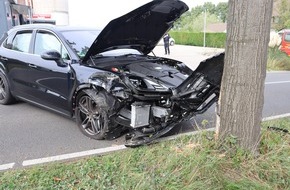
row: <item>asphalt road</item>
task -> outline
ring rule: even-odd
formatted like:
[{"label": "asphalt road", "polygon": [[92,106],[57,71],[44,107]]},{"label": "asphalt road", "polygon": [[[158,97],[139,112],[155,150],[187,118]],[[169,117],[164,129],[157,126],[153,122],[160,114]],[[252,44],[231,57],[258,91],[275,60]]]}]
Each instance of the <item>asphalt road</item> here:
[{"label": "asphalt road", "polygon": [[[107,147],[120,147],[124,141],[124,137],[109,141],[105,140],[101,141],[92,140],[81,134],[74,121],[49,111],[41,109],[26,103],[17,103],[17,104],[6,106],[0,105],[0,171],[6,169],[22,167],[25,161],[30,160],[61,155],[106,148]],[[289,91],[290,93],[290,72],[271,72],[267,74],[265,86],[265,101],[263,113],[263,117],[268,117],[280,115],[289,114],[290,110]],[[176,59],[179,55],[180,58],[191,60],[190,64],[193,69],[198,65],[194,64],[220,50],[204,50],[200,48],[184,46],[173,46],[171,57]],[[210,126],[214,127],[214,106],[205,113],[194,118],[199,125],[203,119],[210,121]],[[182,132],[186,132],[194,130],[195,120],[182,123],[178,126],[170,134],[174,134]],[[162,56],[163,51],[163,47],[157,47],[155,54]],[[187,53],[191,53],[191,56],[187,56]]]}]

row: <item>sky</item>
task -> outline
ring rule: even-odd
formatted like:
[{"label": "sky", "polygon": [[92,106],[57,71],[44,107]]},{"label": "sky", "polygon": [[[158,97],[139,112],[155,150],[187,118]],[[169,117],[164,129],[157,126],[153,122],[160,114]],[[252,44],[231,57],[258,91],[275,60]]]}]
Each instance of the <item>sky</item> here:
[{"label": "sky", "polygon": [[218,4],[220,2],[228,2],[228,0],[183,0],[183,2],[185,2],[190,8],[191,10],[191,8],[196,6],[198,5],[202,5],[206,2],[211,2],[215,4]]},{"label": "sky", "polygon": [[[92,26],[102,28],[110,21],[125,14],[138,7],[151,1],[152,0],[104,0],[100,1],[92,0],[68,0],[69,14],[69,24],[77,26]],[[211,2],[217,4],[220,2],[226,2],[229,0],[182,0],[189,6],[190,10],[193,6],[202,5],[206,2]]]}]

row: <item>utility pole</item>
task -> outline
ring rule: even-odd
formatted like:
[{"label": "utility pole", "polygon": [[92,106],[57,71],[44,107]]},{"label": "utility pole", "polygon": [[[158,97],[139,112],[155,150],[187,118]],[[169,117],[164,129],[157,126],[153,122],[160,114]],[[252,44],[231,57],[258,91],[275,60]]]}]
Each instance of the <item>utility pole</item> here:
[{"label": "utility pole", "polygon": [[205,7],[204,14],[204,36],[203,43],[203,47],[205,47],[206,43],[206,16],[207,18],[206,13],[206,9]]}]

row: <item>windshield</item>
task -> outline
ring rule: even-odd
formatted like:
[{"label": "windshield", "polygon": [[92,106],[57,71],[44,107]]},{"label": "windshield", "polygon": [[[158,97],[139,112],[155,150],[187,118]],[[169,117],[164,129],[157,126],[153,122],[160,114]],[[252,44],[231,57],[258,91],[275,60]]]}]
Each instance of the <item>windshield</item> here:
[{"label": "windshield", "polygon": [[101,56],[116,56],[131,55],[142,55],[139,51],[134,49],[123,48],[121,49],[117,49],[106,51],[96,55],[96,57]]},{"label": "windshield", "polygon": [[98,30],[75,30],[71,31],[62,31],[63,36],[66,38],[67,42],[68,43],[69,43],[72,48],[77,54],[80,58],[81,59],[83,58],[94,41],[99,34],[101,32]]}]

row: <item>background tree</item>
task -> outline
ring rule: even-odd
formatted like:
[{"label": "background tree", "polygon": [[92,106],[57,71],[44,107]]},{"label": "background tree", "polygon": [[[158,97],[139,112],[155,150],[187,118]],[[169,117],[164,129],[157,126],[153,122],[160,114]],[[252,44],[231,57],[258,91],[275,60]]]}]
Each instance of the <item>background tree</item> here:
[{"label": "background tree", "polygon": [[[194,16],[188,16],[183,18],[179,23],[180,24],[175,24],[175,31],[179,26],[179,30],[183,31],[198,32],[202,32],[204,28],[204,16],[203,14],[199,14],[199,15],[192,17]],[[221,22],[220,21],[215,15],[211,14],[207,14],[207,24],[217,23]]]},{"label": "background tree", "polygon": [[210,2],[205,2],[203,6],[202,5],[203,12],[206,8],[207,13],[215,15],[216,11],[216,7],[215,4],[214,4]]},{"label": "background tree", "polygon": [[290,1],[288,0],[278,0],[274,3],[277,3],[279,16],[278,21],[279,22],[275,24],[275,28],[278,30],[280,30],[286,28],[290,28]]},{"label": "background tree", "polygon": [[204,5],[198,6],[195,7],[190,10],[192,11],[187,12],[181,16],[181,18],[175,23],[174,30],[184,31],[197,32],[201,32],[203,31],[204,19],[204,15],[205,9],[207,12],[207,25],[217,23],[224,22],[226,21],[227,9],[227,3],[219,3],[216,7],[214,3],[209,2],[205,2]]},{"label": "background tree", "polygon": [[266,74],[267,52],[273,4],[273,0],[243,0],[237,1],[233,0],[229,0],[229,7],[227,27],[227,39],[225,57],[225,64],[221,87],[221,92],[219,102],[220,107],[219,109],[220,116],[217,120],[217,136],[221,139],[226,139],[229,137],[235,137],[237,141],[238,145],[253,152],[255,152],[260,139],[260,131],[263,105],[264,103],[264,85]]},{"label": "background tree", "polygon": [[226,2],[222,2],[218,4],[217,4],[216,8],[214,9],[216,9],[215,14],[223,23],[225,23],[227,19],[228,7],[228,3]]}]

